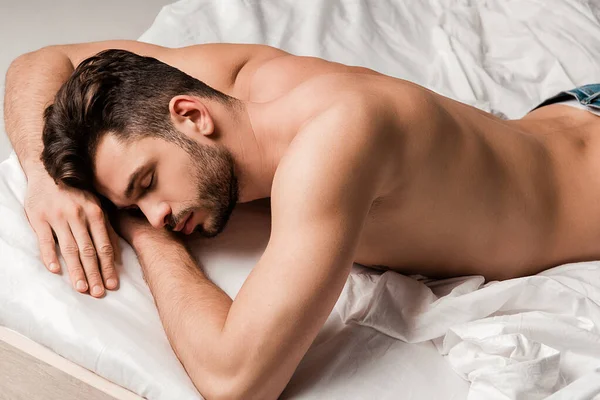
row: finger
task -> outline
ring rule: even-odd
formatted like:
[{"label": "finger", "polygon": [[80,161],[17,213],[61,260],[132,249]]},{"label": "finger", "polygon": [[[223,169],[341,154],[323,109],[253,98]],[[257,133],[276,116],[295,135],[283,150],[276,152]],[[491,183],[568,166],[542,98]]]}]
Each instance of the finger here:
[{"label": "finger", "polygon": [[114,250],[114,246],[110,239],[107,229],[107,222],[102,214],[93,217],[93,222],[90,217],[89,228],[93,243],[96,249],[100,267],[101,274],[106,288],[111,290],[116,288],[118,284],[118,280],[115,267]]},{"label": "finger", "polygon": [[122,258],[121,260],[122,255],[121,250],[119,243],[119,237],[109,220],[107,220],[107,224],[108,232],[111,242],[113,246],[114,254],[114,260],[115,264],[122,264]]},{"label": "finger", "polygon": [[81,264],[79,254],[79,248],[65,219],[58,224],[56,224],[54,230],[58,239],[60,250],[65,260],[71,281],[76,290],[83,293],[88,289],[88,286],[84,271]]},{"label": "finger", "polygon": [[104,293],[104,287],[98,263],[98,257],[97,252],[88,230],[87,223],[77,219],[69,221],[70,227],[78,247],[79,251],[79,257],[85,273],[90,290],[90,294],[95,297],[101,297]]},{"label": "finger", "polygon": [[56,243],[50,225],[46,222],[40,222],[33,226],[35,232],[38,238],[38,242],[42,261],[48,270],[54,273],[60,272],[60,266],[56,252]]}]

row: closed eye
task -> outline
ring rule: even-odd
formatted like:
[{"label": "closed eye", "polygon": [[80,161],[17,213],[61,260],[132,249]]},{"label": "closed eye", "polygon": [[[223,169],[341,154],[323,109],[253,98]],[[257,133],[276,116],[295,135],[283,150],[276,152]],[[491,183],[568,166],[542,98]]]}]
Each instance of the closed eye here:
[{"label": "closed eye", "polygon": [[[156,181],[155,172],[153,172],[147,185],[143,186],[142,185],[138,186],[140,187],[139,195],[137,195],[137,199],[141,198],[154,188],[156,185]],[[122,209],[130,210],[135,211],[135,210],[139,210],[139,207],[135,205],[130,205],[132,206],[123,207]]]},{"label": "closed eye", "polygon": [[155,177],[155,173],[153,172],[151,176],[150,183],[149,181],[148,185],[142,188],[142,196],[149,192],[151,190],[152,190],[155,185],[156,180]]}]

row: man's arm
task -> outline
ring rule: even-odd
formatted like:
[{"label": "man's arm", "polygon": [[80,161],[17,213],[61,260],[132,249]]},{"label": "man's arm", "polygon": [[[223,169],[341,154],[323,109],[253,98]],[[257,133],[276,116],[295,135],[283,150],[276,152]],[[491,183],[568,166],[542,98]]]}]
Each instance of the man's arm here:
[{"label": "man's arm", "polygon": [[53,100],[56,93],[60,87],[71,75],[77,65],[86,58],[106,49],[113,48],[120,48],[156,57],[160,57],[165,52],[163,47],[133,41],[107,41],[101,42],[50,46],[20,56],[12,62],[7,72],[4,116],[6,123],[7,134],[28,178],[32,173],[45,172],[40,161],[40,156],[42,149],[41,137],[43,125],[43,111]]},{"label": "man's arm", "polygon": [[106,220],[97,199],[91,194],[74,189],[56,185],[44,169],[40,159],[42,148],[43,113],[46,106],[51,104],[57,91],[71,75],[76,65],[84,59],[106,48],[118,47],[141,51],[157,56],[161,54],[161,47],[126,41],[113,41],[48,47],[19,57],[12,63],[7,73],[4,115],[7,134],[19,159],[28,180],[25,208],[28,219],[38,238],[42,260],[51,272],[58,273],[60,269],[56,252],[54,235],[58,239],[74,288],[82,293],[88,291],[97,298],[104,294],[104,288],[114,289],[119,285],[114,263],[115,242],[111,226]]},{"label": "man's arm", "polygon": [[[172,346],[198,389],[206,398],[274,399],[279,396],[330,313],[345,283],[353,261],[355,249],[378,182],[373,172],[379,170],[366,135],[352,132],[363,128],[351,123],[343,127],[337,122],[352,114],[344,110],[337,115],[321,117],[310,123],[292,155],[287,155],[278,168],[272,192],[272,234],[267,248],[233,302],[198,269],[183,245],[170,238],[167,233],[147,228],[128,234],[140,258],[146,279],[153,294],[164,326]],[[340,129],[345,131],[343,143],[331,133]]]}]

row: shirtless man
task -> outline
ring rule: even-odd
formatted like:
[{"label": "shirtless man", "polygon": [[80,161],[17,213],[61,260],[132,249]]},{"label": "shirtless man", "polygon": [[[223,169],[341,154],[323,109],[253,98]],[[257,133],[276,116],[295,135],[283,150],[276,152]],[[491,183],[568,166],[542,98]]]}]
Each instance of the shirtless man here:
[{"label": "shirtless man", "polygon": [[[503,279],[531,274],[564,262],[597,259],[599,229],[595,225],[598,179],[597,115],[556,103],[538,109],[521,120],[505,121],[412,84],[366,70],[288,55],[266,48],[270,55],[228,68],[230,97],[158,61],[121,51],[108,51],[84,62],[70,78],[71,67],[103,45],[97,45],[66,62],[61,78],[68,79],[45,114],[43,162],[52,177],[71,198],[93,198],[66,185],[96,191],[119,208],[139,208],[151,224],[122,212],[117,229],[136,250],[171,344],[196,386],[208,398],[277,398],[333,308],[353,262],[431,276],[480,274],[489,279]],[[188,234],[196,228],[210,236],[222,230],[236,201],[243,202],[271,196],[272,230],[268,246],[234,301],[204,277],[173,230]],[[43,173],[35,158],[39,156],[40,113],[25,119],[29,111],[23,99],[35,98],[38,106],[53,99],[49,93],[62,85],[47,77],[16,93],[18,68],[35,60],[24,58],[9,73],[7,126],[28,177]],[[89,215],[83,228],[70,225],[71,236],[55,232],[65,254],[92,274],[90,242],[102,250],[109,239],[96,228],[104,223],[98,206],[91,201],[78,215]],[[130,50],[158,58],[218,88],[219,79],[210,80],[203,57],[193,59],[193,49],[171,50],[144,47]],[[41,242],[50,243],[50,228],[77,219],[70,214],[36,227]],[[23,120],[39,130],[26,145],[18,142]],[[102,273],[112,278],[115,272],[109,267]]]}]

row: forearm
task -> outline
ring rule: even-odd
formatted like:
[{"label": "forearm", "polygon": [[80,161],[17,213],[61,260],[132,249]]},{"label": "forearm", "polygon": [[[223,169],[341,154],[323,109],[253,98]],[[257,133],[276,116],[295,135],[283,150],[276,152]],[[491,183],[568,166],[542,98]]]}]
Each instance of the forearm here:
[{"label": "forearm", "polygon": [[[199,391],[208,399],[276,399],[282,393],[300,362],[329,315],[345,283],[351,267],[351,251],[336,254],[329,249],[350,249],[349,245],[330,239],[330,231],[355,231],[355,225],[340,230],[338,225],[320,232],[321,224],[309,224],[313,229],[277,231],[278,237],[271,239],[261,258],[248,277],[233,301],[204,275],[183,245],[168,231],[151,228],[147,223],[125,213],[121,213],[119,230],[126,240],[133,245],[140,259],[144,275],[152,292],[165,330],[173,348]],[[318,256],[303,257],[311,251]],[[297,241],[296,235],[309,241]]]},{"label": "forearm", "polygon": [[45,173],[40,157],[42,150],[43,113],[46,106],[51,104],[56,93],[62,84],[69,78],[73,71],[73,66],[69,58],[63,53],[55,48],[46,48],[18,57],[9,67],[6,78],[6,92],[4,102],[4,115],[7,134],[25,172],[28,177],[33,173]]},{"label": "forearm", "polygon": [[232,357],[224,357],[227,343],[222,339],[222,332],[232,301],[226,293],[209,281],[188,252],[184,245],[170,238],[167,232],[154,232],[134,240],[134,247],[140,260],[145,278],[156,302],[160,317],[172,347],[196,386],[206,395],[213,390],[232,382],[226,382],[232,371]]}]

